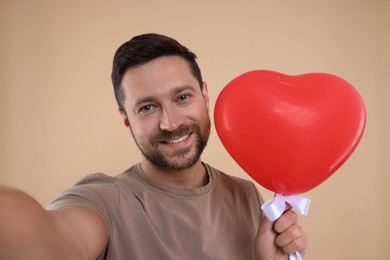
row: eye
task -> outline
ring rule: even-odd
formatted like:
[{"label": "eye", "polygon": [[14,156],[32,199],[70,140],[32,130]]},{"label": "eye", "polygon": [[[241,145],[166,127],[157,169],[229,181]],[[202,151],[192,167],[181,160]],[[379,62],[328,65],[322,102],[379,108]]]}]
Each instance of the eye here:
[{"label": "eye", "polygon": [[147,113],[151,111],[156,107],[150,104],[147,105],[145,105],[141,107],[138,111],[139,114],[142,114]]},{"label": "eye", "polygon": [[177,102],[184,102],[188,100],[190,96],[187,94],[183,94],[179,96],[178,96],[177,100],[179,101]]}]

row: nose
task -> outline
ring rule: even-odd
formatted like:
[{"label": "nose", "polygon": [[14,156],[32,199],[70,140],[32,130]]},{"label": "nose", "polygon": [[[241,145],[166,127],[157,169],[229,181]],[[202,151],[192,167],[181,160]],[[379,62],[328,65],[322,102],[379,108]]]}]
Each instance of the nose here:
[{"label": "nose", "polygon": [[179,112],[176,108],[172,107],[164,107],[164,109],[162,111],[160,121],[160,129],[163,130],[172,131],[176,129],[182,124],[182,120]]}]

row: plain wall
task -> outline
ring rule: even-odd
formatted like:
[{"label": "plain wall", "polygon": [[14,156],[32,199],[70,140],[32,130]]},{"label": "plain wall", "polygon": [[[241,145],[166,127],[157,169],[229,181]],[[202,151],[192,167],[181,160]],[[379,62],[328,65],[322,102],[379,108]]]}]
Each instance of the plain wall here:
[{"label": "plain wall", "polygon": [[[269,69],[292,75],[313,72],[324,72],[337,75],[349,81],[360,92],[365,102],[368,116],[366,131],[360,144],[349,160],[330,178],[317,188],[304,194],[313,200],[308,215],[300,218],[310,238],[310,245],[306,259],[383,259],[387,257],[390,205],[388,184],[390,167],[389,79],[390,71],[390,2],[385,0],[303,0],[171,1],[106,1],[0,0],[0,182],[21,188],[36,198],[45,206],[60,192],[88,173],[101,171],[113,176],[140,160],[140,154],[117,112],[110,79],[112,57],[117,47],[136,34],[151,32],[166,34],[179,40],[198,55],[204,78],[208,83],[212,108],[220,91],[231,79],[244,72],[255,69]],[[203,160],[230,174],[249,179],[225,151],[214,130]],[[267,200],[274,194],[259,187]]]}]

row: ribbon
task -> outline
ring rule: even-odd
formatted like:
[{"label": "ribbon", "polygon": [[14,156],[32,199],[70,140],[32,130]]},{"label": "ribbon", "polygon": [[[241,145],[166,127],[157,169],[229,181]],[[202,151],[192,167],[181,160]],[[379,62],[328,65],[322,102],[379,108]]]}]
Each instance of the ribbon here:
[{"label": "ribbon", "polygon": [[290,204],[295,211],[302,215],[307,215],[309,207],[311,200],[303,196],[297,195],[291,195],[285,196],[280,194],[276,194],[273,198],[265,202],[261,207],[265,215],[270,221],[274,221],[282,215],[286,208],[286,202]]},{"label": "ribbon", "polygon": [[[286,202],[291,205],[292,208],[298,213],[302,215],[307,215],[308,210],[311,200],[303,196],[299,195],[291,195],[285,196],[280,194],[276,194],[273,198],[265,202],[261,207],[264,213],[268,220],[273,221],[277,219],[282,215],[286,208]],[[294,254],[290,254],[289,257],[290,260],[303,260],[299,252],[295,252]]]}]

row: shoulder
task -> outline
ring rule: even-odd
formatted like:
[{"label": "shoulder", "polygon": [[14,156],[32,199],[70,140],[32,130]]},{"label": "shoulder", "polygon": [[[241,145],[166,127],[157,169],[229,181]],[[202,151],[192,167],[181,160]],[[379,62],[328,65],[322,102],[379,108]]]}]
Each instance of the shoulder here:
[{"label": "shoulder", "polygon": [[92,173],[94,174],[89,174],[82,178],[74,184],[74,186],[66,190],[59,195],[64,197],[64,195],[73,193],[81,195],[84,194],[89,194],[91,195],[95,193],[98,194],[114,193],[118,192],[118,183],[120,180],[119,175],[114,177],[115,176],[110,176],[103,173]]},{"label": "shoulder", "polygon": [[252,181],[235,176],[230,175],[207,164],[205,164],[205,166],[208,170],[213,179],[214,184],[216,187],[220,186],[227,190],[234,192],[238,192],[246,194],[250,194],[252,196],[259,198],[262,200],[260,195],[256,187]]},{"label": "shoulder", "polygon": [[120,192],[121,182],[123,182],[123,176],[126,172],[113,177],[103,173],[97,173],[89,174],[77,181],[73,186],[63,191],[49,204],[48,209],[58,209],[67,206],[82,206],[87,207],[99,212],[103,211],[108,207],[116,207],[114,206],[120,202]]},{"label": "shoulder", "polygon": [[261,205],[264,201],[260,193],[255,185],[252,181],[235,176],[230,175],[223,172],[208,165],[205,166],[210,170],[211,177],[213,180],[213,187],[212,191],[214,195],[220,202],[225,201],[232,202],[236,205],[240,205],[240,210],[248,210],[254,214],[253,216],[257,216],[262,213],[259,205]]},{"label": "shoulder", "polygon": [[210,173],[214,180],[221,181],[228,183],[231,183],[235,185],[247,187],[249,186],[254,187],[254,184],[249,180],[244,179],[239,177],[230,175],[209,165],[207,164],[205,164],[205,166]]},{"label": "shoulder", "polygon": [[114,193],[119,192],[118,188],[122,181],[122,177],[123,173],[116,176],[112,176],[102,173],[93,173],[85,176],[75,183],[74,186],[66,191],[90,192],[107,193]]}]

